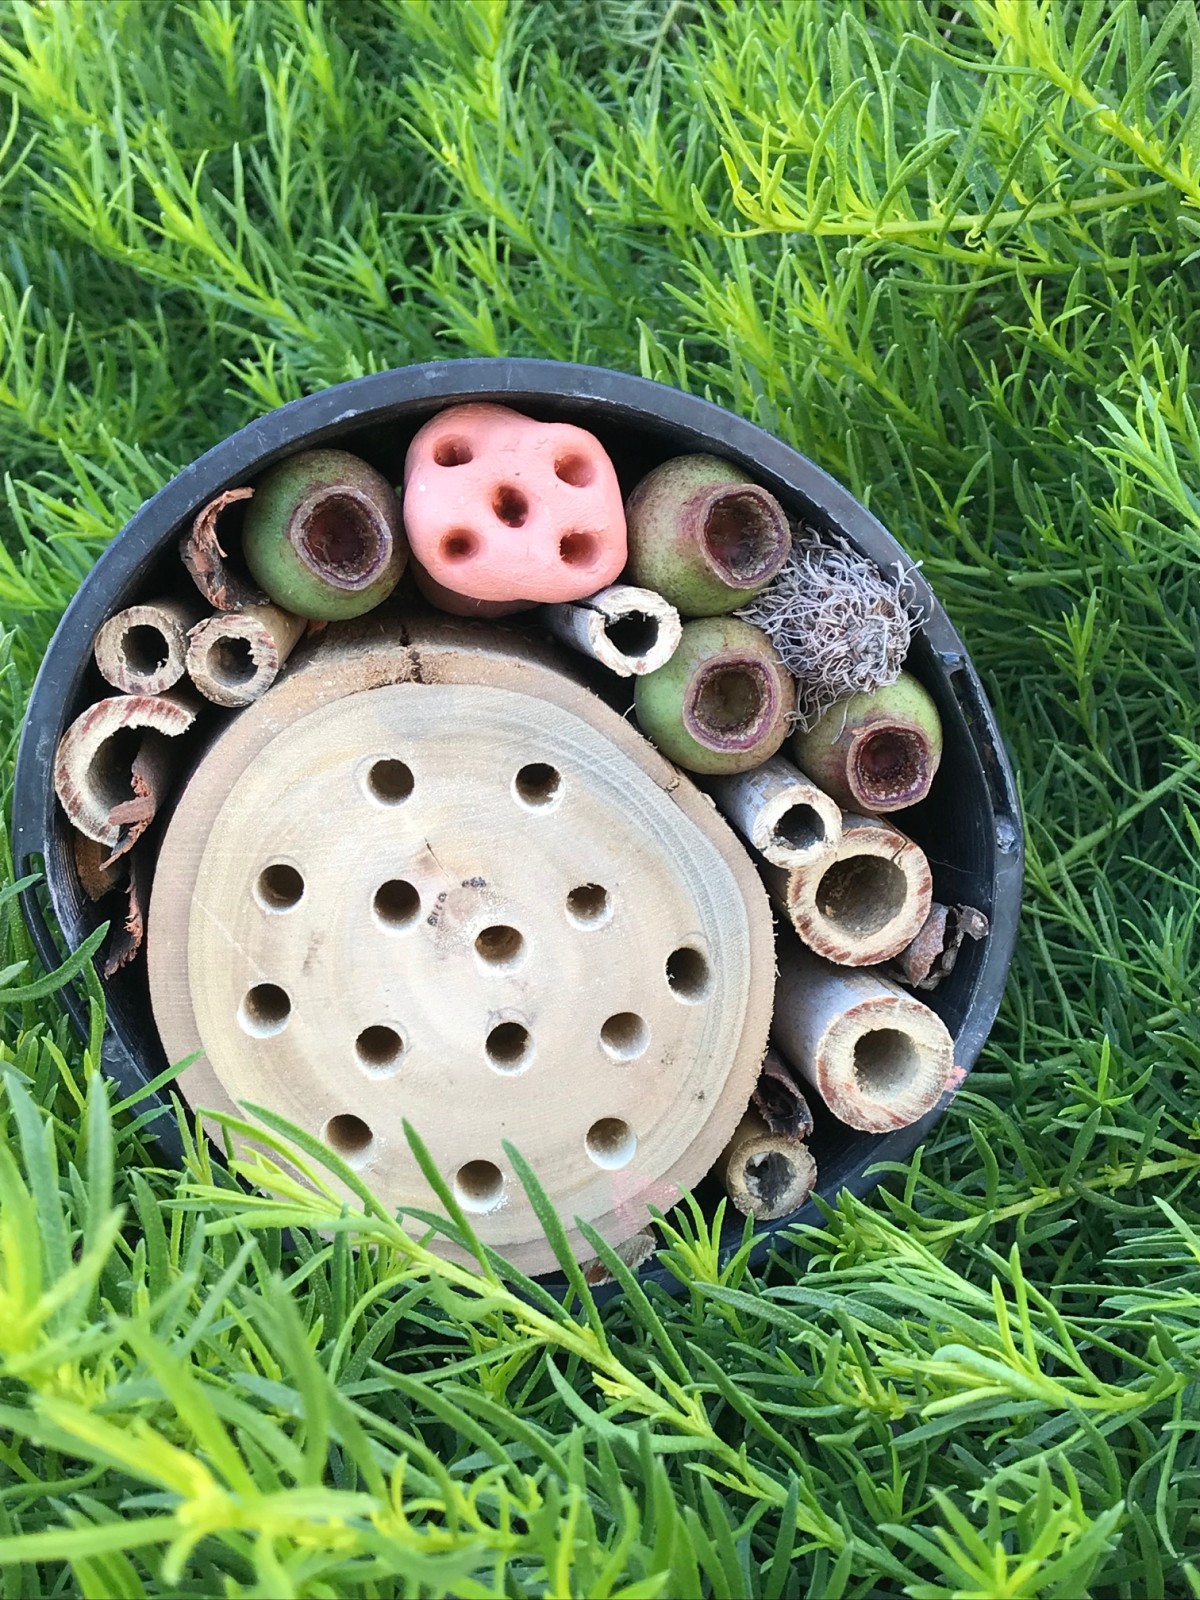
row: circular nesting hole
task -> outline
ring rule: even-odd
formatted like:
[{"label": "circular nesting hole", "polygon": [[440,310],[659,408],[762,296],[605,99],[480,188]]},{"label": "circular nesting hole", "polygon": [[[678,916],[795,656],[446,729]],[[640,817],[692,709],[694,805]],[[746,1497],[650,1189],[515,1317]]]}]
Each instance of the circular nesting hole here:
[{"label": "circular nesting hole", "polygon": [[807,804],[799,803],[787,808],[779,817],[772,830],[774,842],[792,850],[808,850],[823,842],[826,837],[825,825],[817,811]]},{"label": "circular nesting hole", "polygon": [[631,611],[605,625],[604,631],[607,638],[621,654],[633,660],[646,654],[654,648],[658,641],[659,631],[659,620],[653,616],[639,611]]},{"label": "circular nesting hole", "polygon": [[767,1151],[751,1156],[746,1162],[743,1175],[746,1188],[752,1198],[761,1203],[764,1209],[774,1209],[795,1182],[796,1173],[793,1163],[781,1151]]},{"label": "circular nesting hole", "polygon": [[366,787],[371,797],[383,805],[398,805],[407,800],[413,792],[414,778],[412,771],[403,761],[388,758],[376,761],[369,767],[366,778]]},{"label": "circular nesting hole", "polygon": [[447,534],[441,541],[440,552],[443,559],[452,563],[460,563],[472,559],[478,552],[481,546],[478,536],[471,530],[460,529]]},{"label": "circular nesting hole", "polygon": [[875,1100],[891,1100],[906,1090],[920,1069],[920,1051],[910,1036],[898,1029],[878,1028],[861,1034],[854,1046],[854,1068],[857,1084],[864,1094]]},{"label": "circular nesting hole", "polygon": [[323,1138],[332,1150],[352,1165],[362,1165],[367,1158],[374,1140],[373,1131],[363,1119],[352,1113],[334,1115],[327,1123],[323,1131]]},{"label": "circular nesting hole", "polygon": [[708,961],[700,950],[686,946],[678,948],[671,953],[666,962],[666,974],[669,987],[677,998],[687,1003],[697,1003],[705,998],[710,989],[711,975]]},{"label": "circular nesting hole", "polygon": [[622,1012],[610,1016],[601,1027],[600,1037],[602,1046],[610,1057],[619,1060],[633,1060],[644,1054],[650,1043],[650,1029],[642,1017],[632,1012]]},{"label": "circular nesting hole", "polygon": [[636,1153],[637,1139],[630,1125],[621,1118],[601,1118],[591,1126],[586,1136],[585,1145],[588,1155],[595,1164],[606,1169],[618,1169],[627,1165]]},{"label": "circular nesting hole", "polygon": [[752,488],[733,488],[719,494],[714,500],[706,517],[703,534],[704,543],[713,562],[735,585],[751,584],[778,562],[787,530],[761,494]]},{"label": "circular nesting hole", "polygon": [[420,915],[421,907],[419,892],[413,884],[405,880],[388,880],[376,892],[373,902],[375,917],[388,928],[401,928],[412,925]]},{"label": "circular nesting hole", "polygon": [[558,478],[569,485],[577,487],[586,487],[592,483],[594,476],[594,465],[588,458],[579,454],[569,454],[558,458],[555,463],[555,473]]},{"label": "circular nesting hole", "polygon": [[161,741],[163,736],[153,733],[145,734],[139,729],[125,727],[116,730],[100,742],[94,753],[87,772],[86,786],[106,812],[132,797],[132,765],[142,746],[143,737],[152,741]]},{"label": "circular nesting hole", "polygon": [[215,682],[229,688],[240,688],[253,681],[259,670],[255,662],[251,645],[248,639],[235,635],[215,639],[205,654],[205,668]]},{"label": "circular nesting hole", "polygon": [[703,672],[693,702],[693,716],[702,733],[718,743],[734,740],[750,740],[757,734],[771,709],[765,670],[756,664],[715,665]]},{"label": "circular nesting hole", "polygon": [[390,550],[390,533],[378,512],[348,493],[333,491],[321,499],[309,512],[303,524],[302,549],[310,564],[335,584],[354,587],[370,579],[383,564]]},{"label": "circular nesting hole", "polygon": [[303,897],[305,886],[301,873],[293,866],[279,861],[264,868],[256,881],[255,892],[259,904],[265,909],[277,912],[287,911],[295,907]]},{"label": "circular nesting hole", "polygon": [[887,803],[904,796],[921,785],[927,770],[926,743],[916,732],[898,728],[879,730],[863,739],[857,748],[854,759],[854,775],[863,797],[874,802]]},{"label": "circular nesting hole", "polygon": [[611,904],[608,892],[601,884],[589,883],[574,887],[568,894],[566,901],[567,916],[578,925],[585,927],[594,927],[608,920],[611,913]]},{"label": "circular nesting hole", "polygon": [[499,1072],[514,1073],[523,1070],[532,1060],[534,1049],[532,1036],[527,1027],[516,1021],[506,1021],[495,1026],[488,1034],[485,1045],[486,1054],[491,1065]]},{"label": "circular nesting hole", "polygon": [[524,525],[529,511],[529,503],[524,493],[514,486],[505,485],[497,489],[492,501],[493,510],[499,521],[509,527],[518,528]]},{"label": "circular nesting hole", "polygon": [[278,1034],[286,1027],[290,1017],[291,1001],[285,990],[274,983],[261,983],[248,990],[241,1003],[238,1019],[243,1030],[253,1036],[263,1038]]},{"label": "circular nesting hole", "polygon": [[576,567],[584,567],[592,565],[599,551],[599,541],[594,534],[582,532],[573,532],[565,535],[560,539],[559,548],[560,558],[565,565]]},{"label": "circular nesting hole", "polygon": [[478,1159],[466,1163],[458,1169],[453,1182],[454,1195],[465,1212],[486,1213],[495,1209],[502,1203],[504,1195],[504,1178],[499,1168],[492,1162],[482,1159]]},{"label": "circular nesting hole", "polygon": [[372,1073],[387,1073],[398,1065],[405,1049],[405,1041],[397,1030],[389,1025],[379,1024],[369,1026],[360,1033],[355,1042],[355,1049],[360,1063]]},{"label": "circular nesting hole", "polygon": [[148,676],[160,672],[168,663],[170,652],[168,642],[160,629],[152,624],[137,624],[127,629],[121,639],[121,653],[128,671],[141,676]]},{"label": "circular nesting hole", "polygon": [[483,929],[476,937],[475,948],[482,960],[491,965],[502,967],[514,965],[520,957],[524,946],[524,937],[516,928],[506,925],[493,925]]},{"label": "circular nesting hole", "polygon": [[519,769],[514,780],[514,787],[517,798],[527,806],[538,807],[552,804],[559,796],[562,784],[561,775],[555,767],[546,763],[535,762],[526,764]]},{"label": "circular nesting hole", "polygon": [[470,463],[473,459],[473,451],[469,443],[464,438],[451,436],[439,440],[433,447],[433,459],[438,466],[451,467]]},{"label": "circular nesting hole", "polygon": [[904,907],[907,899],[908,885],[904,872],[892,861],[880,856],[851,856],[830,866],[821,879],[816,894],[817,910],[831,923],[854,938],[870,938],[891,923]]}]

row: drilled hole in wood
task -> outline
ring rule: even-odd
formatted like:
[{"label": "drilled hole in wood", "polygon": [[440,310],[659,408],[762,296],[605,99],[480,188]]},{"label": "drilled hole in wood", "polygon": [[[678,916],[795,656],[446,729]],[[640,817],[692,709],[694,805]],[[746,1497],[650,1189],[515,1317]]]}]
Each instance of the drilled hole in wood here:
[{"label": "drilled hole in wood", "polygon": [[560,480],[572,486],[583,487],[590,485],[594,477],[594,468],[592,462],[582,455],[570,454],[557,459],[555,463],[555,473]]},{"label": "drilled hole in wood", "polygon": [[490,1063],[499,1072],[517,1072],[529,1065],[533,1056],[533,1040],[529,1031],[524,1025],[514,1021],[506,1021],[493,1028],[487,1036],[485,1048]]},{"label": "drilled hole in wood", "polygon": [[658,642],[659,630],[659,619],[640,612],[632,611],[606,624],[604,630],[607,637],[619,652],[628,658],[635,659],[649,653]]},{"label": "drilled hole in wood", "polygon": [[372,797],[382,804],[397,805],[407,800],[413,791],[414,779],[411,769],[401,761],[393,759],[383,759],[372,764],[367,775],[367,788]]},{"label": "drilled hole in wood", "polygon": [[637,1139],[628,1123],[618,1118],[603,1118],[594,1123],[588,1131],[585,1142],[587,1152],[592,1161],[603,1168],[616,1169],[624,1167],[632,1160],[637,1148]]},{"label": "drilled hole in wood", "polygon": [[475,939],[475,949],[485,963],[497,966],[511,966],[519,960],[524,946],[523,936],[516,928],[506,925],[492,925],[482,930]]},{"label": "drilled hole in wood", "polygon": [[217,684],[231,688],[241,687],[253,680],[258,671],[249,641],[242,637],[231,636],[216,639],[206,652],[204,668]]},{"label": "drilled hole in wood", "polygon": [[650,1040],[650,1030],[643,1018],[632,1012],[622,1012],[610,1016],[601,1027],[601,1042],[605,1050],[613,1059],[630,1060],[640,1057],[647,1050]]},{"label": "drilled hole in wood", "polygon": [[500,1169],[490,1161],[479,1159],[464,1164],[455,1175],[454,1186],[455,1197],[466,1212],[485,1213],[494,1210],[502,1203],[504,1195],[504,1180]]},{"label": "drilled hole in wood", "polygon": [[585,567],[593,564],[599,549],[599,541],[592,533],[574,532],[563,536],[559,545],[559,555],[564,564],[576,567]]},{"label": "drilled hole in wood", "polygon": [[523,526],[527,518],[529,509],[528,500],[522,491],[512,485],[504,485],[497,490],[493,499],[493,509],[498,519],[507,526],[517,528]]},{"label": "drilled hole in wood", "polygon": [[799,803],[787,808],[779,817],[772,831],[772,844],[795,850],[806,850],[824,841],[826,837],[825,825],[816,810],[807,804]]},{"label": "drilled hole in wood", "polygon": [[438,441],[433,448],[433,460],[440,466],[451,467],[470,463],[473,459],[473,451],[469,443],[463,438],[449,437]]},{"label": "drilled hole in wood", "polygon": [[906,1090],[920,1069],[920,1053],[916,1044],[909,1035],[899,1030],[883,1028],[871,1030],[861,1035],[854,1045],[854,1070],[858,1084],[862,1091],[873,1099],[890,1099]]},{"label": "drilled hole in wood", "polygon": [[364,1120],[352,1113],[344,1113],[333,1116],[325,1126],[323,1137],[332,1150],[352,1165],[360,1165],[365,1162],[374,1140],[372,1129]]},{"label": "drilled hole in wood", "polygon": [[567,896],[566,908],[569,918],[578,925],[586,927],[596,926],[608,920],[611,913],[610,897],[607,890],[599,884],[589,883],[573,888]]},{"label": "drilled hole in wood", "polygon": [[515,793],[520,801],[532,808],[551,804],[558,798],[561,788],[561,775],[556,768],[546,763],[536,762],[527,764],[519,769],[514,780]]},{"label": "drilled hole in wood", "polygon": [[904,872],[890,860],[879,856],[855,856],[834,863],[823,876],[817,889],[816,902],[819,912],[831,923],[856,938],[870,937],[886,927],[903,909],[908,895],[908,885]]},{"label": "drilled hole in wood", "polygon": [[158,673],[167,664],[170,653],[169,644],[159,628],[148,624],[139,624],[127,629],[121,639],[120,649],[127,668],[132,673],[143,677]]},{"label": "drilled hole in wood", "polygon": [[263,908],[271,911],[280,912],[290,910],[298,904],[304,893],[304,879],[296,868],[286,863],[272,863],[261,872],[256,883],[256,897]]},{"label": "drilled hole in wood", "polygon": [[710,988],[711,974],[708,962],[703,953],[692,947],[680,947],[671,953],[666,962],[666,974],[669,986],[678,999],[695,1004],[705,998]]},{"label": "drilled hole in wood", "polygon": [[443,538],[440,548],[443,559],[450,562],[459,563],[472,559],[480,548],[480,540],[471,530],[456,530]]},{"label": "drilled hole in wood", "polygon": [[356,1053],[363,1066],[373,1073],[385,1073],[398,1065],[405,1048],[405,1042],[397,1030],[388,1025],[378,1024],[364,1029],[358,1036],[355,1042]]},{"label": "drilled hole in wood", "polygon": [[374,912],[378,920],[388,928],[402,928],[412,925],[420,915],[421,907],[419,892],[413,884],[405,880],[388,880],[377,890],[373,903]]},{"label": "drilled hole in wood", "polygon": [[290,1017],[291,1001],[285,990],[279,986],[271,983],[263,983],[254,986],[245,994],[239,1013],[239,1022],[244,1031],[253,1036],[263,1038],[278,1034],[286,1027]]}]

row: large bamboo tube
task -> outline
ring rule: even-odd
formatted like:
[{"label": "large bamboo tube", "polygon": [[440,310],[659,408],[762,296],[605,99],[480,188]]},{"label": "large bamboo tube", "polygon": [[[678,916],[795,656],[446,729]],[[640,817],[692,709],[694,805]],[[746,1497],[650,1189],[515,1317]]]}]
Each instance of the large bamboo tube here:
[{"label": "large bamboo tube", "polygon": [[[161,696],[117,695],[90,706],[71,724],[59,745],[54,768],[55,791],[69,819],[80,832],[100,844],[126,849],[149,823],[166,791],[171,760],[166,739],[188,731],[195,717],[194,706],[176,693]],[[121,838],[122,828],[130,829],[134,837]]]},{"label": "large bamboo tube", "polygon": [[583,600],[546,607],[541,616],[549,633],[622,677],[643,676],[666,664],[681,640],[682,625],[676,608],[652,590],[617,583]]},{"label": "large bamboo tube", "polygon": [[759,1221],[775,1220],[797,1210],[807,1199],[815,1186],[817,1174],[816,1164],[806,1144],[799,1140],[771,1132],[765,1120],[754,1110],[748,1110],[714,1169],[734,1206],[741,1212]]},{"label": "large bamboo tube", "polygon": [[775,756],[749,772],[711,778],[705,786],[724,816],[767,862],[789,870],[831,860],[842,838],[842,812],[835,802],[782,757]]},{"label": "large bamboo tube", "polygon": [[187,652],[187,669],[192,682],[206,698],[223,707],[238,708],[251,704],[266,692],[306,628],[306,621],[274,605],[248,606],[239,612],[214,614],[191,630]]},{"label": "large bamboo tube", "polygon": [[128,607],[112,617],[99,628],[94,645],[95,664],[106,681],[125,694],[158,695],[173,687],[184,674],[188,632],[200,615],[200,606],[192,601],[167,598]]},{"label": "large bamboo tube", "polygon": [[876,1134],[912,1124],[931,1110],[941,1096],[953,1066],[953,1041],[944,1023],[929,1008],[895,984],[872,973],[847,971],[819,958],[796,941],[788,940],[780,950],[773,1037],[782,1054],[816,1089],[832,1113],[848,1126]]}]

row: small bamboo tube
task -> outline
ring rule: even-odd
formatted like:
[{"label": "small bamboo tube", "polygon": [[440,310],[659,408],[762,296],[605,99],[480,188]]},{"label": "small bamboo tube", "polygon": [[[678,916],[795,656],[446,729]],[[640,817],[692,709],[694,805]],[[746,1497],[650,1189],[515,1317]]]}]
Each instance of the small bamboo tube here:
[{"label": "small bamboo tube", "polygon": [[789,939],[779,952],[779,972],[773,1030],[775,1044],[795,1069],[815,1088],[831,1112],[848,1127],[879,1134],[912,1124],[933,1108],[946,1087],[953,1064],[953,1040],[945,1025],[933,1011],[895,984],[872,973],[847,971],[817,957],[796,941]]},{"label": "small bamboo tube", "polygon": [[[170,762],[166,745],[159,747],[159,739],[178,736],[190,729],[195,717],[194,705],[176,693],[158,696],[118,695],[89,706],[71,725],[58,746],[54,769],[54,788],[68,818],[81,833],[98,843],[112,847],[119,844],[123,820],[112,821],[112,813],[140,801],[149,815],[141,820],[144,829],[165,792]],[[138,782],[132,768],[139,767]]]},{"label": "small bamboo tube", "polygon": [[818,862],[831,860],[842,837],[842,812],[836,803],[785,759],[776,755],[749,772],[711,778],[706,786],[723,815],[767,862],[789,869],[811,866]]},{"label": "small bamboo tube", "polygon": [[214,614],[190,630],[186,662],[192,683],[209,700],[223,707],[240,708],[256,701],[271,687],[280,669],[305,631],[305,620],[271,604],[247,606],[239,611]]},{"label": "small bamboo tube", "polygon": [[893,958],[913,940],[928,917],[932,901],[932,879],[928,861],[919,847],[885,820],[842,813],[841,839],[834,852],[805,866],[787,871],[767,864],[760,870],[770,893],[808,947],[829,960],[851,967],[870,966]]},{"label": "small bamboo tube", "polygon": [[549,633],[622,677],[643,676],[667,663],[680,642],[682,626],[677,609],[653,590],[620,584],[605,588],[584,600],[546,607],[542,615]]},{"label": "small bamboo tube", "polygon": [[174,599],[162,599],[125,608],[103,624],[97,634],[93,650],[97,666],[105,680],[123,693],[138,695],[159,695],[174,686],[184,674],[188,632],[202,612],[198,603]]},{"label": "small bamboo tube", "polygon": [[775,1220],[796,1211],[808,1198],[815,1186],[817,1175],[816,1164],[805,1142],[772,1133],[757,1111],[748,1110],[713,1170],[724,1186],[731,1202],[740,1212],[762,1222]]}]

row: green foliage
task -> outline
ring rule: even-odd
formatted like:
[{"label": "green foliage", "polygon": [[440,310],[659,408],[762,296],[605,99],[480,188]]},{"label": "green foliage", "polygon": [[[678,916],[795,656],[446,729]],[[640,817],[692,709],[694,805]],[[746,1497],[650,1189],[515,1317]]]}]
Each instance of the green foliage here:
[{"label": "green foliage", "polygon": [[[682,1288],[561,1310],[450,1225],[463,1254],[445,1262],[363,1194],[344,1212],[327,1187],[329,1159],[274,1126],[260,1143],[269,1196],[243,1192],[195,1146],[186,1174],[157,1171],[131,1106],[113,1107],[97,1069],[99,1016],[84,1050],[35,976],[9,899],[1,903],[0,1590],[3,1594],[953,1596],[1200,1595],[1200,956],[1200,432],[1190,351],[1200,310],[1200,27],[1192,0],[542,0],[244,0],[9,0],[1,11],[0,443],[8,476],[0,574],[0,712],[8,738],[56,617],[104,543],[171,473],[261,410],[359,373],[436,356],[514,353],[598,361],[703,392],[788,438],[848,483],[922,562],[985,677],[1021,770],[1031,849],[1026,917],[1011,989],[989,1050],[927,1149],[868,1205],[850,1201],[760,1276],[718,1258],[713,1225],[685,1207],[670,1219],[664,1258]],[[284,1150],[314,1170],[314,1189],[289,1179]]]}]

